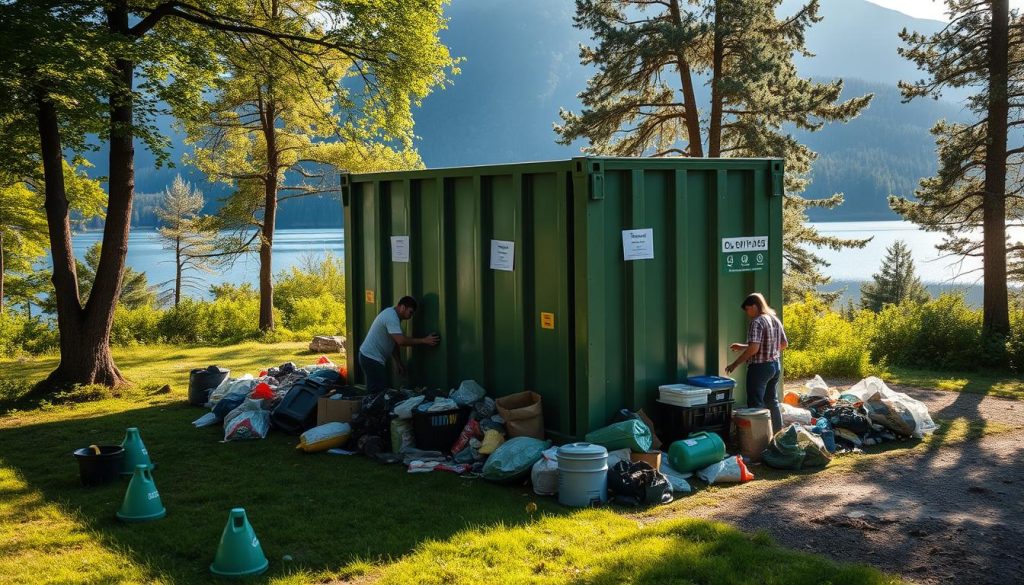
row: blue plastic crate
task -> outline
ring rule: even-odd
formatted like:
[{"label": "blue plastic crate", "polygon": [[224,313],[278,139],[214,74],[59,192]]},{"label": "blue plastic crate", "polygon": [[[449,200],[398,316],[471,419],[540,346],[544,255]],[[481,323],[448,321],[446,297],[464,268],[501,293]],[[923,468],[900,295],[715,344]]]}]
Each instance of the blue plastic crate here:
[{"label": "blue plastic crate", "polygon": [[687,377],[686,382],[689,385],[711,389],[708,399],[708,404],[720,403],[731,399],[736,383],[732,378],[709,375]]}]

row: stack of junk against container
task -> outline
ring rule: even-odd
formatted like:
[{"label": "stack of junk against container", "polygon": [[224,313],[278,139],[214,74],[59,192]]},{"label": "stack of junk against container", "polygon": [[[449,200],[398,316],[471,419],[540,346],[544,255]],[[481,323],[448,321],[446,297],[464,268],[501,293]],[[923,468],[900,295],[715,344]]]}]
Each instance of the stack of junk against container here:
[{"label": "stack of junk against container", "polygon": [[[917,440],[936,429],[925,405],[871,377],[839,390],[817,377],[796,390],[778,393],[783,425],[774,429],[768,409],[748,407],[745,371],[725,378],[731,342],[747,340],[748,320],[739,306],[748,293],[759,290],[772,305],[782,303],[784,163],[781,159],[670,159],[582,157],[564,161],[340,175],[345,234],[345,351],[301,367],[289,362],[239,376],[213,365],[191,371],[189,401],[209,410],[194,426],[222,430],[224,441],[261,439],[271,432],[293,435],[298,452],[365,456],[385,464],[402,465],[410,474],[444,472],[532,489],[569,507],[664,504],[709,484],[752,481],[764,467],[793,470],[826,466],[833,457],[874,449],[882,442]],[[392,324],[418,344],[395,352],[403,363],[385,365],[383,373],[359,356],[375,322],[408,296],[417,304]]]},{"label": "stack of junk against container", "polygon": [[196,427],[222,427],[224,441],[265,438],[271,430],[298,436],[297,449],[307,453],[363,455],[385,464],[403,465],[410,474],[442,471],[499,483],[521,486],[530,483],[535,494],[554,497],[565,506],[588,507],[612,502],[630,506],[664,504],[703,485],[753,481],[758,465],[789,470],[823,467],[834,457],[886,442],[921,438],[936,429],[924,404],[890,389],[878,378],[867,378],[840,392],[816,376],[797,391],[786,390],[782,406],[784,427],[773,434],[767,409],[733,408],[735,383],[731,378],[703,375],[660,386],[653,419],[643,410],[620,409],[608,424],[585,434],[582,441],[555,442],[544,433],[544,400],[531,390],[495,398],[476,382],[468,379],[449,391],[425,388],[390,390],[368,396],[361,387],[346,384],[346,369],[323,356],[314,364],[302,367],[286,363],[236,378],[217,366],[192,370],[189,391],[191,403],[210,409],[193,423]]}]

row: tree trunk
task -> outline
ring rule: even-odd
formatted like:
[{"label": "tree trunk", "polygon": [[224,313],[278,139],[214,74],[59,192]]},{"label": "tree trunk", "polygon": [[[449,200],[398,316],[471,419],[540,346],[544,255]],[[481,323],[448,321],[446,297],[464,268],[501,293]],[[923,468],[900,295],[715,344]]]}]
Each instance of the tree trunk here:
[{"label": "tree trunk", "polygon": [[[116,62],[113,80],[118,87],[110,97],[109,196],[100,259],[86,306],[81,306],[71,246],[68,204],[64,187],[59,132],[55,110],[45,98],[40,100],[40,132],[44,145],[44,173],[46,177],[46,205],[54,267],[54,281],[60,339],[61,363],[40,385],[40,392],[76,384],[98,384],[117,386],[126,382],[113,360],[110,349],[110,335],[116,303],[121,290],[134,190],[133,145],[133,105],[131,93],[134,64],[120,58]],[[129,21],[127,2],[120,0],[107,10],[107,23],[113,33],[127,36]],[[51,174],[57,182],[51,188]]]},{"label": "tree trunk", "polygon": [[1006,197],[1005,193],[1008,121],[1008,61],[1009,13],[1008,0],[991,0],[992,19],[988,58],[989,80],[988,131],[985,165],[985,184],[983,226],[984,283],[983,288],[983,331],[986,336],[1001,337],[1008,335],[1010,331],[1008,305],[1006,253]]},{"label": "tree trunk", "polygon": [[[261,331],[274,330],[272,266],[272,254],[277,202],[279,153],[276,148],[276,130],[274,124],[276,117],[276,111],[273,98],[269,96],[263,114],[263,128],[266,145],[267,166],[265,180],[265,200],[259,257],[260,263],[259,285],[260,289],[259,326]],[[272,92],[267,92],[272,96]]]},{"label": "tree trunk", "polygon": [[182,265],[181,254],[181,236],[179,231],[175,241],[175,252],[176,272],[174,298],[174,307],[178,306],[180,301],[181,295]]},{"label": "tree trunk", "polygon": [[723,20],[721,16],[721,10],[716,3],[713,32],[712,78],[711,83],[711,105],[709,125],[709,144],[708,153],[710,157],[721,157],[722,118],[723,102],[721,84],[724,56],[724,41]]},{"label": "tree trunk", "polygon": [[[687,131],[689,157],[703,157],[703,152],[698,110],[693,87],[691,71],[687,60],[681,48],[677,48],[675,54],[677,61],[677,70],[679,74],[684,98],[685,120]],[[670,12],[674,25],[678,28],[682,29],[682,23],[678,0],[670,0]]]},{"label": "tree trunk", "polygon": [[2,315],[4,311],[4,284],[5,268],[4,259],[3,236],[4,235],[0,234],[0,315]]}]

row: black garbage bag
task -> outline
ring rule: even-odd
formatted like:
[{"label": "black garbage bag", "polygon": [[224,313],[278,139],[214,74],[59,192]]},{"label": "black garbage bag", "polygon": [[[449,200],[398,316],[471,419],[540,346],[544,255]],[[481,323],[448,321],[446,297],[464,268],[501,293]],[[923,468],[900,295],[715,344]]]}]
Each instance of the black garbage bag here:
[{"label": "black garbage bag", "polygon": [[633,506],[663,504],[669,503],[673,501],[671,484],[665,476],[643,461],[631,462],[623,460],[619,462],[608,471],[608,489],[615,494],[615,502],[620,504]]},{"label": "black garbage bag", "polygon": [[351,423],[352,433],[349,440],[360,450],[369,454],[390,451],[390,425],[394,406],[409,397],[407,393],[400,391],[389,390],[367,395],[363,397],[360,411],[354,415]]}]

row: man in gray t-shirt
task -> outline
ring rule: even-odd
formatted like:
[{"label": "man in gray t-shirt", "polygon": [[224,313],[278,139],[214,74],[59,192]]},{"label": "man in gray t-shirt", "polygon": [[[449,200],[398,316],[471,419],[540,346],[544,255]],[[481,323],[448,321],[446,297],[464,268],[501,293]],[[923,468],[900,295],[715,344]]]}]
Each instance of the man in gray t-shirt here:
[{"label": "man in gray t-shirt", "polygon": [[394,359],[399,375],[405,376],[406,370],[401,358],[399,347],[408,347],[416,345],[436,346],[440,340],[438,334],[431,334],[422,338],[405,337],[401,328],[401,321],[411,319],[417,308],[417,301],[409,295],[401,298],[395,306],[384,309],[374,320],[359,350],[359,365],[364,374],[368,393],[376,393],[387,389],[387,376],[386,363],[389,356]]}]

